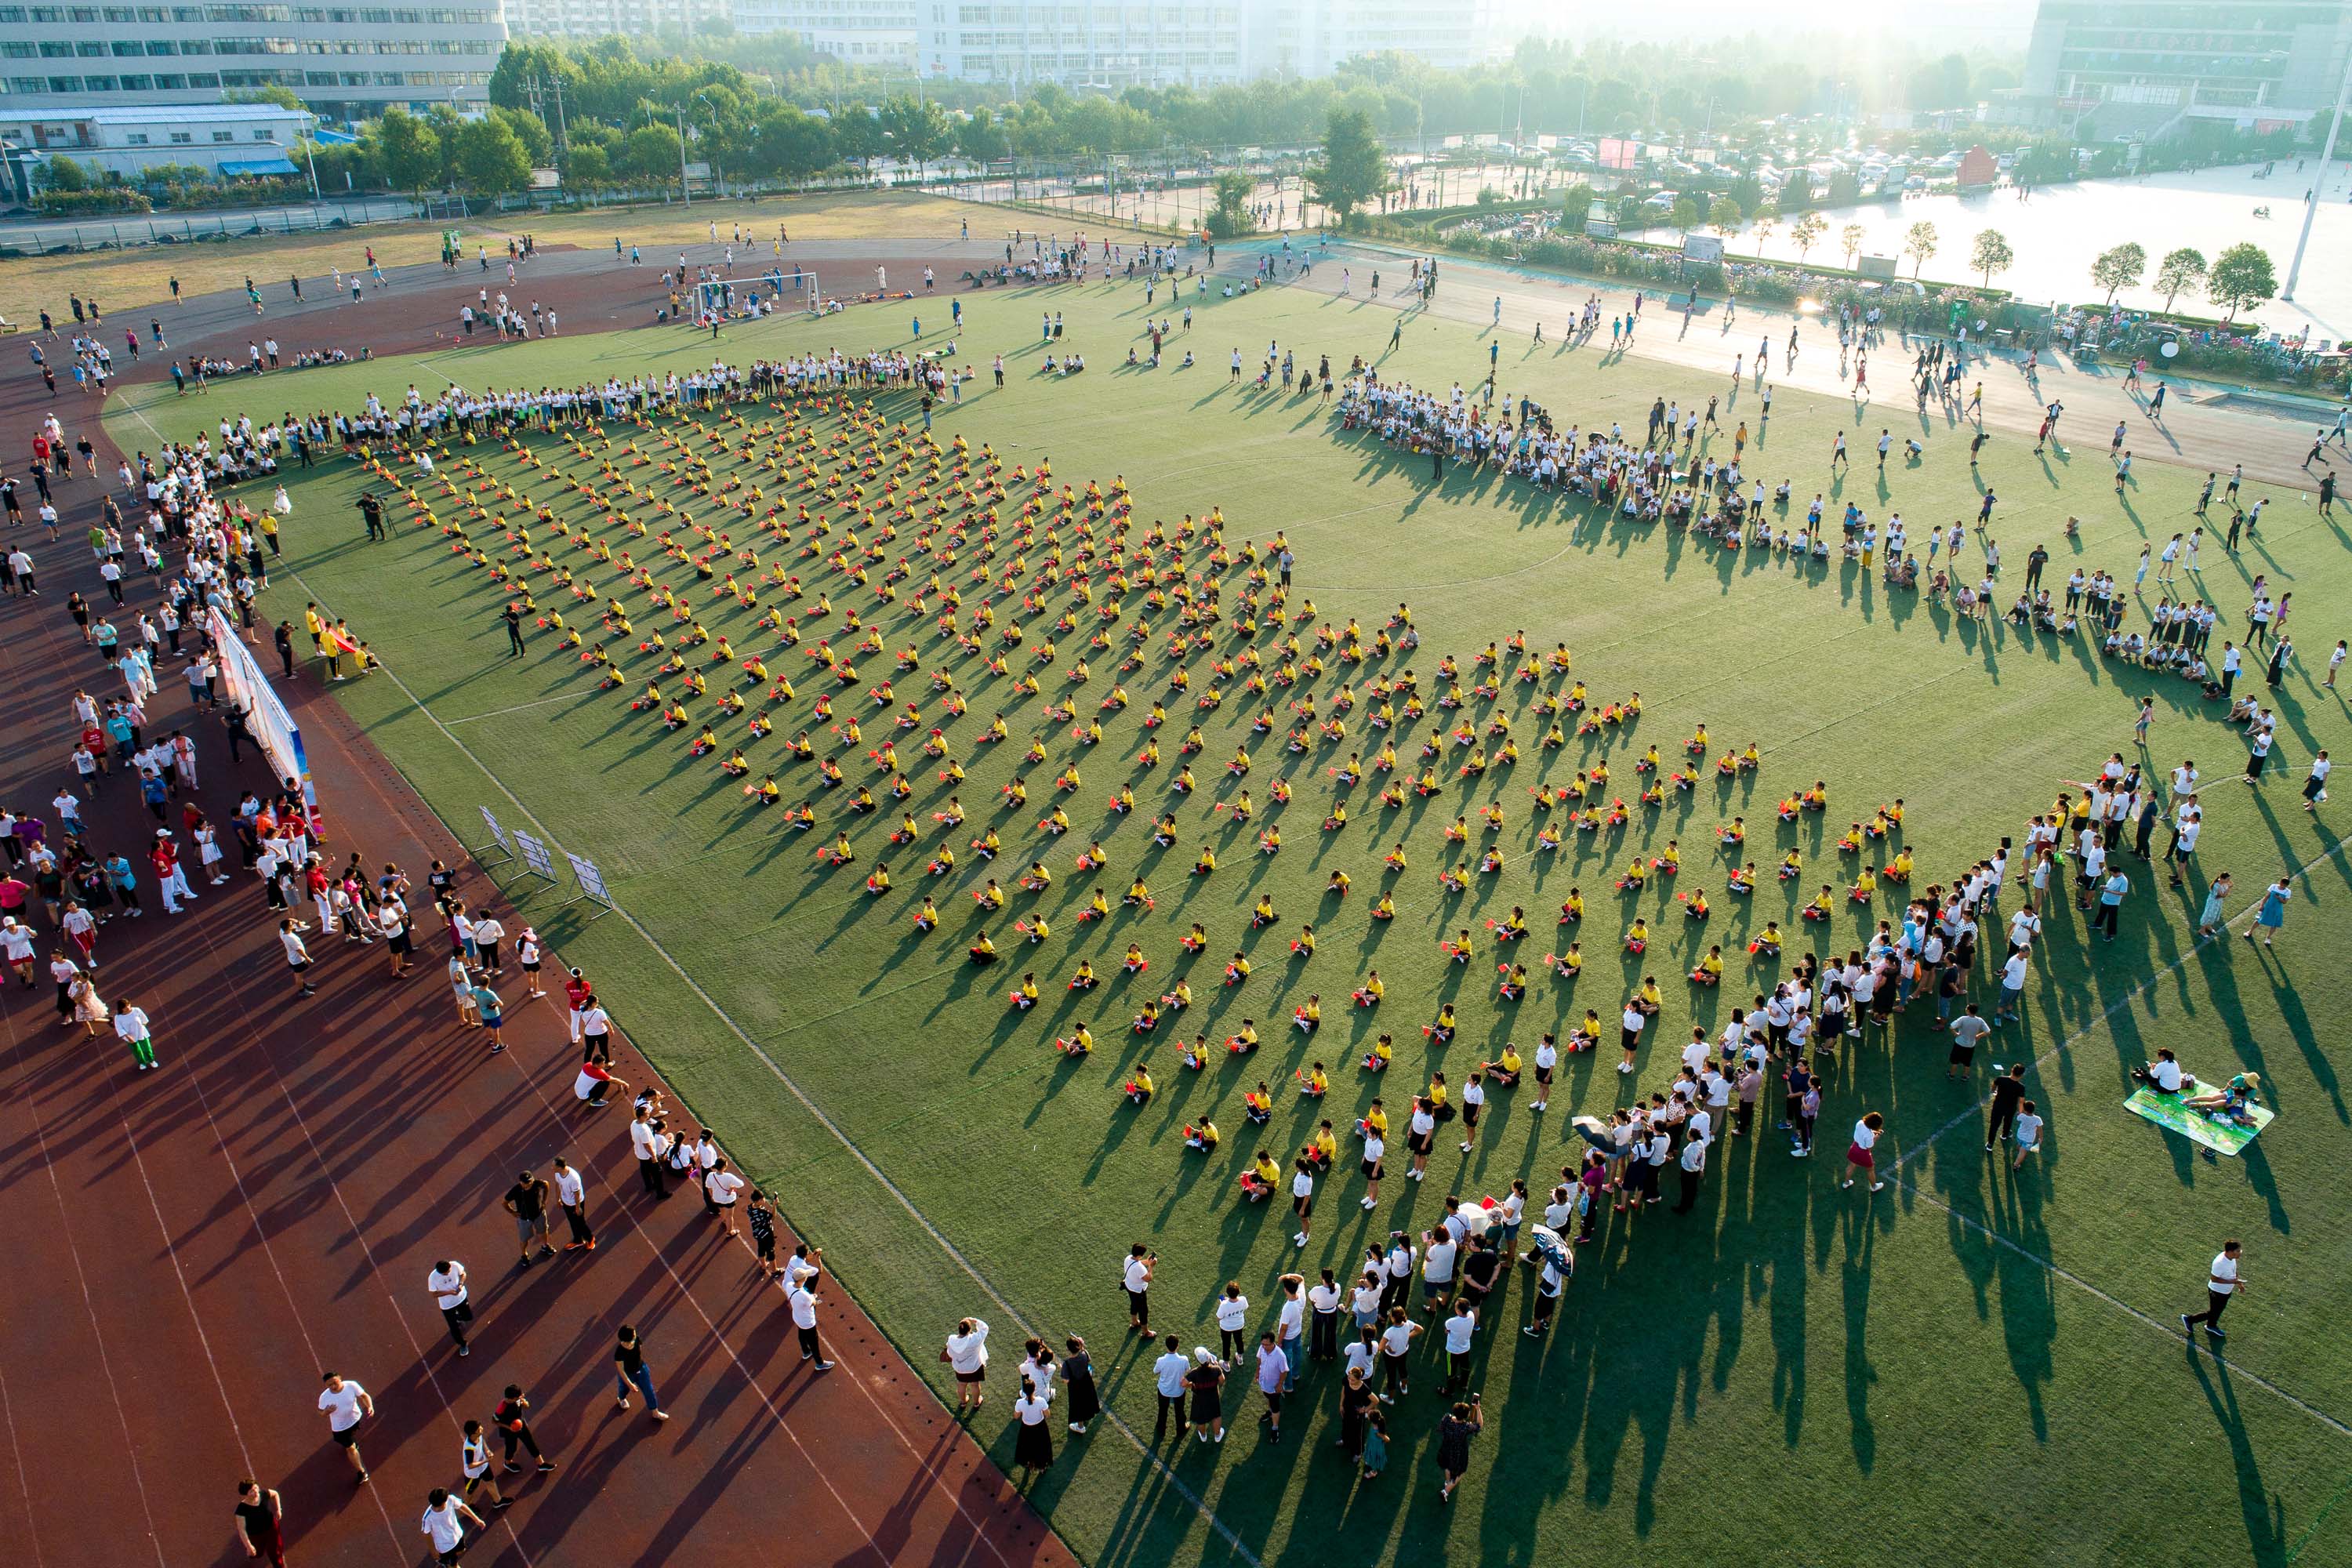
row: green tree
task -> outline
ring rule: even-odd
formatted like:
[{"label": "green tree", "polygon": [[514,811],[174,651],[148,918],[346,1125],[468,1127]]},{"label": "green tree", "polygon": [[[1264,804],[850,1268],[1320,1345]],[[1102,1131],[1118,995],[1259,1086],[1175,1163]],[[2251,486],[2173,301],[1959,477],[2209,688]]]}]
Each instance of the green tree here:
[{"label": "green tree", "polygon": [[1801,264],[1810,249],[1821,240],[1827,232],[1828,224],[1818,213],[1806,212],[1800,215],[1790,226],[1789,237],[1799,251],[1799,259]]},{"label": "green tree", "polygon": [[459,181],[475,193],[493,196],[523,188],[529,184],[533,164],[522,140],[502,119],[488,117],[463,124],[452,137],[451,160]]},{"label": "green tree", "polygon": [[1255,185],[1252,176],[1245,172],[1229,169],[1217,174],[1212,186],[1215,205],[1207,221],[1208,231],[1215,237],[1230,238],[1251,231],[1255,226],[1247,208]]},{"label": "green tree", "polygon": [[592,188],[608,183],[612,177],[611,162],[604,147],[593,142],[574,142],[569,149],[566,183],[576,187]]},{"label": "green tree", "polygon": [[988,107],[981,104],[971,110],[969,118],[956,130],[956,147],[968,161],[983,163],[1002,160],[1009,155],[1009,143],[1005,133]]},{"label": "green tree", "polygon": [[420,193],[441,179],[444,153],[437,134],[424,121],[395,106],[387,109],[376,124],[376,140],[383,177],[393,188]]},{"label": "green tree", "polygon": [[2225,321],[2233,320],[2238,311],[2259,305],[2275,296],[2276,283],[2273,264],[2266,252],[2252,242],[2241,242],[2223,250],[2212,263],[2206,284],[2207,297],[2225,308]]},{"label": "green tree", "polygon": [[1753,213],[1755,252],[1760,258],[1765,246],[1779,226],[1779,212],[1775,205],[1768,201],[1757,207]]},{"label": "green tree", "polygon": [[520,139],[533,166],[548,166],[555,162],[552,134],[540,116],[527,110],[511,110],[493,107],[488,117],[504,124]]},{"label": "green tree", "polygon": [[1307,180],[1317,200],[1333,212],[1343,228],[1354,209],[1372,202],[1391,187],[1387,160],[1375,136],[1370,117],[1359,110],[1333,110],[1328,116],[1322,157],[1307,170]]},{"label": "green tree", "polygon": [[927,171],[929,163],[950,151],[954,129],[944,110],[937,102],[899,94],[886,102],[882,116],[883,128],[898,158],[916,164],[919,176]]},{"label": "green tree", "polygon": [[2181,247],[2168,253],[2160,261],[2155,278],[2155,286],[2165,293],[2165,311],[2169,313],[2178,296],[2183,293],[2196,294],[2207,277],[2207,262],[2202,253],[2193,247]]},{"label": "green tree", "polygon": [[1992,276],[2007,269],[2013,264],[2014,257],[2011,245],[1999,230],[1988,228],[1979,233],[1971,248],[1971,268],[1979,271],[1985,286],[1990,288]]},{"label": "green tree", "polygon": [[761,174],[796,181],[807,179],[829,165],[835,159],[833,134],[827,124],[793,106],[775,100],[761,100],[754,110],[749,155],[753,167]]},{"label": "green tree", "polygon": [[58,193],[81,193],[92,187],[89,176],[83,165],[68,157],[54,156],[45,160],[41,166],[42,183],[46,190]]},{"label": "green tree", "polygon": [[1935,255],[1938,247],[1938,237],[1936,226],[1931,221],[1922,220],[1912,225],[1906,233],[1903,254],[1915,259],[1915,279],[1920,276],[1926,261]]},{"label": "green tree", "polygon": [[1719,237],[1727,240],[1738,232],[1743,221],[1739,203],[1730,195],[1717,196],[1710,203],[1707,213],[1707,222]]},{"label": "green tree", "polygon": [[1566,186],[1562,195],[1563,215],[1568,227],[1572,231],[1581,231],[1596,198],[1591,184],[1580,183]]},{"label": "green tree", "polygon": [[257,88],[228,90],[223,94],[223,102],[236,104],[253,104],[268,103],[286,110],[299,111],[303,107],[299,96],[289,87],[281,83],[269,83]]},{"label": "green tree", "polygon": [[2121,289],[2137,285],[2147,268],[2147,254],[2143,247],[2134,242],[2126,242],[2100,253],[2092,263],[2090,275],[2095,284],[2106,291],[2106,303],[2111,305]]},{"label": "green tree", "polygon": [[1686,233],[1696,231],[1704,221],[1705,213],[1696,196],[1683,195],[1677,197],[1671,207],[1670,221],[1673,226]]},{"label": "green tree", "polygon": [[1929,110],[1957,108],[1969,102],[1970,74],[1967,59],[1959,54],[1948,54],[1913,71],[1907,85],[1907,106],[1915,110]]},{"label": "green tree", "polygon": [[627,135],[618,164],[622,172],[633,178],[657,184],[681,179],[682,142],[673,126],[656,122],[641,126]]},{"label": "green tree", "polygon": [[1866,232],[1864,226],[1856,222],[1844,226],[1841,233],[1842,248],[1846,258],[1847,269],[1852,271],[1858,258],[1860,249],[1866,237]]}]

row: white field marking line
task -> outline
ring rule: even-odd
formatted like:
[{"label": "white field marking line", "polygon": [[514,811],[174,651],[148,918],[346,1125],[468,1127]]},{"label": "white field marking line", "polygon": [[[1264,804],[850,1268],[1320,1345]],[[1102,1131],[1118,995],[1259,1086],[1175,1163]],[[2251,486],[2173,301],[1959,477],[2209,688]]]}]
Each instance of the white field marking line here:
[{"label": "white field marking line", "polygon": [[[872,1531],[834,1487],[829,1475],[783,1418],[759,1381],[662,1252],[649,1242],[649,1248],[670,1278],[680,1297],[702,1319],[712,1338],[732,1362],[778,1426],[809,1462],[851,1521],[877,1551],[880,1547]],[[935,1483],[940,1480],[940,1470],[922,1462],[923,1455],[864,1383],[852,1381],[917,1461],[917,1468]],[[952,1505],[1006,1568],[1013,1567],[982,1521],[966,1511],[959,1492],[941,1485]],[[629,1210],[601,1170],[593,1174],[614,1211],[625,1216],[629,1232],[643,1237],[650,1237],[643,1224]],[[570,1127],[534,1078],[517,1068],[545,1111],[547,1122],[566,1138],[571,1136]],[[393,804],[380,787],[370,780],[367,786],[389,808]]]},{"label": "white field marking line", "polygon": [[[1962,1225],[2169,1337],[2172,1330],[2162,1321],[2111,1295],[2049,1259],[2002,1236],[1919,1187],[1913,1177],[1903,1174],[1903,1169],[1960,1125],[1974,1125],[1991,1102],[1986,1095],[1972,1108],[1952,1117],[1920,1142],[1907,1146],[1893,1165],[1902,1191],[1939,1209]],[[2260,899],[2225,923],[2215,936],[2200,936],[2171,963],[2154,973],[2032,1061],[2031,1067],[2037,1075],[2045,1065],[2181,968],[2215,941],[2229,942],[2234,926],[2260,909]],[[2352,1436],[2352,1426],[2259,1374],[2211,1351],[2216,1361],[2343,1436]],[[2289,873],[2289,880],[2303,880],[2314,868],[2342,854],[2347,840],[2342,840],[2305,861]]]},{"label": "white field marking line", "polygon": [[[308,1126],[308,1122],[275,1060],[268,1060],[270,1078],[293,1117],[314,1163],[316,1178],[325,1182],[337,1207],[342,1212],[351,1237],[357,1243],[368,1268],[391,1306],[394,1316],[414,1349],[416,1363],[453,1428],[463,1426],[427,1358],[425,1347],[417,1339],[396,1292],[392,1289],[366,1237]],[[277,1268],[276,1258],[248,1195],[242,1177],[220,1136],[202,1086],[191,1074],[191,1083],[221,1146],[222,1157],[228,1163],[257,1234],[271,1258],[272,1267],[284,1288],[284,1273]],[[216,942],[207,934],[204,942],[218,973],[226,979],[232,995],[249,1018],[253,1011],[246,1005],[243,984],[233,976]],[[410,1556],[377,1489],[368,1488],[404,1561]],[[306,1343],[319,1364],[331,1366],[335,1363],[320,1360],[298,1306],[294,1312]],[[510,1523],[508,1531],[514,1549],[527,1567],[533,1562]],[[289,1306],[294,1305],[289,1290]]]},{"label": "white field marking line", "polygon": [[[629,910],[615,902],[612,908],[689,991],[763,1064],[784,1088],[927,1234],[950,1259],[1026,1336],[1037,1331],[846,1133],[716,1001]],[[1106,1411],[1111,1421],[1159,1473],[1164,1485],[1184,1499],[1250,1568],[1265,1568],[1260,1558],[1118,1414]],[[517,795],[415,694],[388,665],[383,672],[453,747],[465,756],[544,838],[556,838]],[[316,595],[298,572],[289,574],[312,598]]]},{"label": "white field marking line", "polygon": [[[317,1349],[285,1278],[268,1237],[262,1228],[258,1215],[234,1160],[229,1154],[226,1142],[211,1110],[208,1098],[202,1089],[200,1077],[191,1072],[188,1082],[195,1092],[218,1151],[228,1166],[250,1220],[257,1238],[260,1243],[293,1314],[298,1331],[302,1336],[314,1363],[318,1363]],[[168,1228],[164,1224],[152,1183],[147,1181],[143,1157],[138,1148],[135,1136],[131,1131],[127,1112],[122,1112],[125,1135],[131,1142],[133,1157],[138,1163],[161,1228],[164,1229],[166,1247],[172,1252],[174,1270],[180,1279],[184,1299],[188,1304],[192,1320],[213,1369],[216,1385],[220,1387],[225,1405],[229,1405],[228,1414],[232,1431],[236,1433],[241,1454],[248,1460],[247,1469],[251,1469],[241,1430],[216,1363],[213,1360],[208,1338],[197,1315],[192,1294],[188,1291],[184,1272],[180,1268],[176,1249],[172,1245]],[[408,1552],[383,1500],[370,1489],[380,1516],[392,1541],[396,1560],[405,1562]],[[205,944],[217,960],[217,946],[208,938]]]},{"label": "white field marking line", "polygon": [[452,725],[470,723],[523,711],[564,700],[576,700],[578,694],[565,692],[477,714],[452,719],[446,721]]},{"label": "white field marking line", "polygon": [[23,1454],[13,1415],[13,1403],[9,1398],[4,1365],[0,1365],[0,1424],[5,1424],[11,1454],[15,1460],[20,1497],[24,1500],[24,1515],[28,1540],[31,1545],[34,1568],[44,1568],[45,1559],[42,1552]]},{"label": "white field marking line", "polygon": [[[1958,1212],[1935,1195],[1906,1186],[1906,1190],[1968,1228],[2079,1289],[2169,1339],[2175,1338],[2175,1330],[2158,1318],[2117,1298],[2067,1269],[1994,1231],[1975,1219]],[[2352,1436],[2352,1426],[2268,1379],[2211,1350],[2210,1342],[2205,1350],[2217,1363],[2323,1424],[2341,1436]]]},{"label": "white field marking line", "polygon": [[[106,1347],[105,1335],[91,1293],[72,1225],[66,1213],[62,1192],[39,1115],[32,1117],[35,1140],[57,1204],[59,1226],[71,1258],[85,1311],[96,1342],[100,1366],[106,1379],[124,1438],[122,1454],[128,1464],[146,1517],[148,1535],[159,1564],[167,1563],[137,1452],[137,1444]],[[8,1029],[11,1059],[21,1065],[23,1056],[13,1017]]]}]

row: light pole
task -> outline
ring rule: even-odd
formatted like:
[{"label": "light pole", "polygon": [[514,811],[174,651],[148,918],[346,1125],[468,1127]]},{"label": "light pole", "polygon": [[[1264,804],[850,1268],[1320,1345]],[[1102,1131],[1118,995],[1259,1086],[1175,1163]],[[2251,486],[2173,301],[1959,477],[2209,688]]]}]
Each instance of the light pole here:
[{"label": "light pole", "polygon": [[311,122],[313,134],[304,138],[304,146],[313,194],[314,205],[320,205],[322,201],[315,162],[315,132],[320,117],[314,111],[306,111]]},{"label": "light pole", "polygon": [[2292,300],[2314,223],[2327,168],[2336,143],[2338,129],[2346,110],[2347,98],[2352,98],[2352,50],[2347,50],[2346,72],[2340,86],[2320,161],[2308,198],[2294,252],[2281,299]]},{"label": "light pole", "polygon": [[691,205],[690,184],[686,153],[686,128],[683,117],[683,109],[681,105],[675,111],[680,145],[681,194],[683,205],[689,209]]}]

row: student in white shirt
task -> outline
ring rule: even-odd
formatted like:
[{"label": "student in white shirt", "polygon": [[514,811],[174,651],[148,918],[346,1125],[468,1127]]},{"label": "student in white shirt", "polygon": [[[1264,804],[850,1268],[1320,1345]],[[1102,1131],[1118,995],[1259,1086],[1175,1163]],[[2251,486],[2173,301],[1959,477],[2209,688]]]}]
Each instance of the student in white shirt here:
[{"label": "student in white shirt", "polygon": [[1158,1403],[1154,1438],[1155,1443],[1163,1438],[1172,1414],[1180,1439],[1186,1428],[1185,1410],[1186,1377],[1192,1364],[1191,1361],[1179,1348],[1179,1337],[1171,1333],[1165,1337],[1162,1352],[1154,1362],[1152,1367]]},{"label": "student in white shirt", "polygon": [[465,1326],[474,1316],[470,1307],[467,1270],[462,1263],[453,1259],[436,1261],[428,1274],[425,1289],[435,1296],[436,1307],[442,1313],[452,1341],[461,1357],[471,1354]]},{"label": "student in white shirt", "polygon": [[[127,997],[117,1000],[112,1023],[118,1035],[132,1051],[137,1070],[143,1071],[154,1068],[158,1063],[153,1050],[149,1016]],[[26,961],[30,961],[31,950],[28,943],[25,954]]]},{"label": "student in white shirt", "polygon": [[330,1372],[323,1375],[324,1389],[318,1398],[317,1408],[329,1416],[331,1441],[345,1451],[349,1462],[355,1474],[355,1483],[363,1483],[370,1478],[357,1447],[357,1428],[362,1418],[373,1416],[375,1408],[371,1394],[356,1382],[343,1378],[339,1373]]},{"label": "student in white shirt", "polygon": [[2180,1315],[2184,1331],[2193,1334],[2194,1325],[2204,1323],[2209,1337],[2219,1342],[2226,1338],[2219,1324],[2225,1307],[2244,1284],[2241,1272],[2242,1248],[2241,1241],[2231,1238],[2224,1241],[2222,1248],[2209,1267],[2207,1310],[2200,1313]]},{"label": "student in white shirt", "polygon": [[436,1487],[430,1491],[419,1531],[427,1537],[436,1554],[436,1563],[446,1568],[460,1562],[467,1542],[467,1524],[468,1521],[477,1531],[486,1527],[482,1519],[461,1500],[449,1494],[446,1489]]},{"label": "student in white shirt", "polygon": [[989,1329],[985,1321],[975,1318],[964,1318],[947,1340],[943,1353],[958,1383],[959,1408],[979,1408],[984,1402],[984,1384],[987,1357],[986,1343]]},{"label": "student in white shirt", "polygon": [[463,1494],[469,1502],[478,1498],[493,1510],[504,1509],[514,1500],[504,1497],[492,1472],[486,1431],[478,1419],[468,1419],[464,1424],[461,1440],[461,1469],[464,1480]]},{"label": "student in white shirt", "polygon": [[703,1190],[710,1210],[723,1219],[723,1235],[731,1238],[739,1234],[735,1218],[735,1210],[739,1195],[747,1184],[730,1169],[725,1156],[714,1156],[714,1162],[703,1178]]},{"label": "student in white shirt", "polygon": [[2011,1168],[2014,1170],[2020,1168],[2028,1155],[2038,1151],[2045,1120],[2039,1116],[2035,1102],[2030,1100],[2023,1101],[2014,1125],[2016,1147]]},{"label": "student in white shirt", "polygon": [[1229,1363],[1235,1360],[1247,1344],[1245,1327],[1250,1303],[1236,1281],[1230,1281],[1215,1303],[1213,1313],[1220,1333],[1220,1357]]},{"label": "student in white shirt", "polygon": [[814,1371],[821,1373],[832,1370],[835,1364],[824,1357],[817,1327],[816,1308],[820,1303],[803,1280],[793,1286],[787,1290],[787,1299],[796,1331],[802,1361],[814,1363]]},{"label": "student in white shirt", "polygon": [[1866,1114],[1855,1125],[1848,1153],[1849,1174],[1841,1186],[1851,1189],[1855,1184],[1857,1173],[1867,1173],[1871,1178],[1869,1191],[1874,1194],[1884,1189],[1885,1182],[1876,1176],[1874,1148],[1882,1134],[1884,1122],[1881,1113],[1874,1111]]},{"label": "student in white shirt", "polygon": [[1465,1298],[1456,1297],[1452,1303],[1451,1313],[1443,1321],[1442,1327],[1444,1347],[1448,1356],[1448,1377],[1445,1388],[1446,1396],[1453,1397],[1467,1388],[1471,1370],[1472,1352],[1478,1318],[1477,1310]]}]

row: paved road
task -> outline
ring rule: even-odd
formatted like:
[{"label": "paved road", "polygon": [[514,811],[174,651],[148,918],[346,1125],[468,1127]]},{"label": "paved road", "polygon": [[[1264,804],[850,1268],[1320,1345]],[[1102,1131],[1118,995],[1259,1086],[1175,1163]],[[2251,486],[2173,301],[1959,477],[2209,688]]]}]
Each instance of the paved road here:
[{"label": "paved road", "polygon": [[[2075,445],[2103,447],[2118,418],[2126,423],[2136,463],[2158,461],[2223,472],[2242,461],[2251,479],[2305,488],[2316,485],[2299,462],[2311,443],[2312,426],[2297,418],[2213,400],[2224,389],[2195,382],[2175,382],[2160,424],[2147,418],[2143,396],[2122,389],[2126,366],[2084,365],[2045,355],[2035,378],[2027,380],[2019,354],[1971,361],[1963,386],[1983,384],[1986,428],[2012,436],[2034,434],[2046,401],[2063,401],[2065,427]],[[1718,299],[1684,325],[1678,313],[1666,310],[1660,290],[1644,286],[1643,311],[1631,356],[1722,374],[1728,388],[1735,357],[1745,354],[1751,373],[1760,340],[1772,343],[1769,380],[1775,386],[1838,398],[1851,396],[1851,361],[1842,367],[1834,324],[1786,310],[1741,306],[1731,319]],[[1429,310],[1440,318],[1486,328],[1497,296],[1502,300],[1501,330],[1507,345],[1528,342],[1539,321],[1550,344],[1587,298],[1598,294],[1604,319],[1632,310],[1633,287],[1541,275],[1448,257],[1441,261],[1441,285]],[[1915,408],[1907,377],[1914,349],[1892,332],[1872,353],[1873,395],[1854,401],[1856,426],[1927,427],[1923,441],[1958,436],[1958,425],[1932,402],[1925,416]],[[1297,286],[1337,296],[1343,268],[1352,270],[1356,295],[1365,294],[1375,268],[1382,275],[1381,308],[1411,310],[1411,291],[1393,288],[1408,274],[1409,256],[1388,248],[1342,242]],[[1220,247],[1220,271],[1248,270],[1249,249]],[[1792,364],[1785,353],[1792,323],[1801,345]],[[1740,398],[1755,397],[1759,384],[1750,374]],[[1484,374],[1483,357],[1464,377]]]}]

